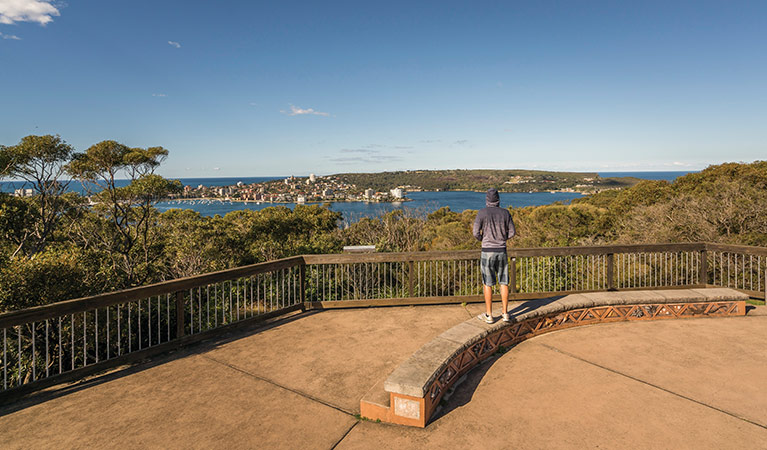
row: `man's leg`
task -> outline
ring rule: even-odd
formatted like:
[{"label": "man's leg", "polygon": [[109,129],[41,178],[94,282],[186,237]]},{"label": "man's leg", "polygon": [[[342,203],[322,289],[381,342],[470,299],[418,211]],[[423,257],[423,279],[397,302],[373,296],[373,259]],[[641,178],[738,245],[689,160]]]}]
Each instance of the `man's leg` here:
[{"label": "man's leg", "polygon": [[504,314],[508,313],[508,304],[509,290],[509,286],[506,284],[502,284],[504,285],[500,285],[500,289],[502,304],[503,312]]},{"label": "man's leg", "polygon": [[[486,307],[486,311],[489,316],[492,316],[492,286],[490,286],[483,284],[483,290]],[[508,288],[507,290],[507,298],[508,296]],[[507,300],[508,302],[508,297]]]}]

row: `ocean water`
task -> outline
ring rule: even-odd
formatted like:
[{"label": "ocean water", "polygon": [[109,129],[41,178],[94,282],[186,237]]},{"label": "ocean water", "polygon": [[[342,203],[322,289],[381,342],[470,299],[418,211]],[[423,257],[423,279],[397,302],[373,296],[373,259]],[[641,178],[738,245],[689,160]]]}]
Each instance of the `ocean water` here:
[{"label": "ocean water", "polygon": [[[345,221],[356,221],[363,217],[376,217],[391,211],[400,209],[415,215],[422,216],[443,207],[449,207],[452,211],[459,212],[470,209],[475,210],[484,207],[485,194],[481,192],[451,191],[447,192],[412,192],[405,195],[413,201],[393,203],[342,202],[328,203],[330,210],[341,212]],[[161,202],[156,205],[158,210],[165,211],[175,208],[194,210],[205,216],[224,215],[229,212],[243,209],[258,210],[273,206],[284,206],[292,209],[296,204],[261,203],[247,202],[199,201],[178,200]],[[501,205],[505,207],[511,206],[515,207],[536,206],[560,202],[568,204],[572,199],[582,197],[577,193],[560,193],[540,192],[538,193],[501,193]],[[236,184],[239,180],[247,184],[285,178],[283,177],[229,177],[225,178],[183,178],[179,180],[185,185],[224,186]],[[598,172],[601,177],[624,177],[628,176],[653,180],[666,180],[671,181],[690,172]],[[24,186],[24,182],[1,182],[0,191],[9,192]],[[85,194],[86,190],[80,183],[72,182],[68,189]],[[120,180],[117,185],[126,185],[128,181]]]},{"label": "ocean water", "polygon": [[[394,210],[403,210],[413,215],[422,216],[435,211],[443,207],[449,207],[452,211],[461,212],[468,209],[477,210],[485,206],[485,192],[450,191],[448,192],[413,192],[406,195],[412,201],[388,203],[360,202],[337,202],[327,203],[331,210],[341,212],[345,221],[355,221],[365,217],[376,217]],[[260,210],[268,207],[279,206],[294,208],[295,203],[273,203],[202,201],[177,200],[157,203],[156,208],[161,211],[165,211],[175,208],[194,210],[205,216],[222,215],[232,211],[245,209],[254,210]],[[506,207],[511,206],[518,207],[543,205],[558,202],[568,203],[573,199],[582,196],[577,193],[557,193],[543,192],[541,193],[501,193],[501,206]]]}]

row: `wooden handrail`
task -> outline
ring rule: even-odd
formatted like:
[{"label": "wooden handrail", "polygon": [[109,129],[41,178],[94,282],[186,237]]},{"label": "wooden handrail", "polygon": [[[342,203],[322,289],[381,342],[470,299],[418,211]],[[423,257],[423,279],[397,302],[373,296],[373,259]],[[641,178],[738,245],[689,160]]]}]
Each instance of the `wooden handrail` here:
[{"label": "wooden handrail", "polygon": [[739,245],[727,244],[706,243],[706,250],[711,251],[727,252],[736,253],[745,253],[750,254],[754,256],[767,256],[767,247],[760,247]]},{"label": "wooden handrail", "polygon": [[[405,262],[409,264],[420,261],[469,260],[479,258],[480,250],[459,250],[461,251],[418,252],[302,255],[194,276],[187,277],[138,287],[9,312],[0,315],[0,328],[6,328],[56,317],[106,307],[113,305],[166,294],[172,294],[182,291],[215,283],[293,267],[317,264],[370,263],[383,262]],[[642,252],[669,252],[686,251],[699,252],[716,251],[751,254],[755,256],[767,256],[767,248],[737,245],[704,243],[665,243],[663,244],[646,244],[526,248],[510,248],[507,252],[511,258],[546,256],[601,255]],[[301,276],[302,300],[305,300],[305,273],[302,267]],[[705,261],[701,266],[706,268]]]},{"label": "wooden handrail", "polygon": [[171,294],[214,283],[297,266],[304,264],[303,257],[297,256],[278,260],[198,275],[107,293],[40,306],[0,314],[0,328],[6,328],[35,321],[40,321],[64,315],[106,307],[113,305],[166,294]]}]

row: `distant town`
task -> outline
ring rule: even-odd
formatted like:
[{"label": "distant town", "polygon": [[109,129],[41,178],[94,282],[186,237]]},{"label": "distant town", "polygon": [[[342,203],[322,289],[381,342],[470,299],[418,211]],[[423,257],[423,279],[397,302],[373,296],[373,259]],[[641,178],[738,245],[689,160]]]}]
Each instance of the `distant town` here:
[{"label": "distant town", "polygon": [[490,187],[495,187],[502,192],[574,192],[590,194],[605,190],[620,189],[639,183],[640,179],[627,177],[615,178],[602,178],[596,173],[559,172],[524,170],[445,170],[424,171],[411,171],[371,173],[348,173],[325,176],[291,177],[259,183],[248,184],[241,182],[227,186],[185,186],[182,193],[172,198],[177,199],[212,199],[229,201],[284,203],[349,202],[401,202],[411,200],[406,197],[408,192],[429,191],[457,191],[462,190],[483,191]]},{"label": "distant town", "polygon": [[282,180],[275,180],[259,183],[246,184],[240,181],[234,185],[226,186],[185,186],[182,193],[173,197],[177,199],[214,199],[228,201],[281,203],[342,202],[397,202],[410,201],[405,196],[406,192],[405,187],[401,186],[382,191],[369,188],[362,189],[353,184],[347,183],[335,176],[319,177],[312,174],[307,177],[289,177]]}]

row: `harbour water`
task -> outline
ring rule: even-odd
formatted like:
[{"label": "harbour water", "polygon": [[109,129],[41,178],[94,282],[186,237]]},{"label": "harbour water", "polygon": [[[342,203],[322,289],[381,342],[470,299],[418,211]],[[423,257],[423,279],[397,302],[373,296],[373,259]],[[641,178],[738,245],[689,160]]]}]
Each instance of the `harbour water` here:
[{"label": "harbour water", "polygon": [[[453,211],[459,212],[469,209],[477,210],[485,206],[485,194],[481,192],[452,191],[448,192],[416,192],[408,193],[407,197],[412,201],[388,203],[364,202],[332,202],[327,204],[330,210],[341,212],[345,220],[352,222],[364,217],[376,217],[394,210],[405,210],[418,216],[433,212],[442,207],[448,207]],[[161,211],[166,211],[173,208],[191,209],[205,216],[222,215],[232,211],[245,209],[254,210],[260,210],[267,207],[280,206],[291,208],[295,207],[295,203],[276,203],[232,202],[212,200],[180,200],[157,203],[156,208]],[[542,205],[557,202],[569,203],[573,199],[582,196],[577,193],[557,193],[543,192],[541,193],[501,193],[501,205],[518,207]]]},{"label": "harbour water", "polygon": [[[393,203],[351,202],[334,202],[326,204],[331,210],[341,212],[345,221],[356,221],[363,217],[376,217],[394,210],[404,210],[416,215],[423,215],[448,206],[452,211],[459,212],[469,209],[476,210],[484,207],[484,192],[450,191],[448,192],[411,192],[406,195],[412,201]],[[278,206],[294,208],[295,204],[262,203],[248,202],[234,202],[214,200],[180,200],[159,202],[156,206],[160,212],[175,208],[194,210],[205,216],[224,215],[229,212],[239,210],[260,210],[267,207]],[[515,207],[536,206],[560,202],[568,204],[572,199],[582,197],[579,193],[556,192],[539,192],[537,193],[501,193],[501,205],[505,207],[511,206]],[[196,178],[180,179],[184,185],[226,186],[235,184],[239,181],[248,184],[283,178],[285,177],[231,177],[227,178]],[[671,181],[690,172],[604,172],[599,175],[605,177],[627,176],[646,179]],[[0,187],[6,193],[23,186],[22,182],[3,182]],[[77,183],[71,183],[69,189],[83,194],[86,190]]]}]

